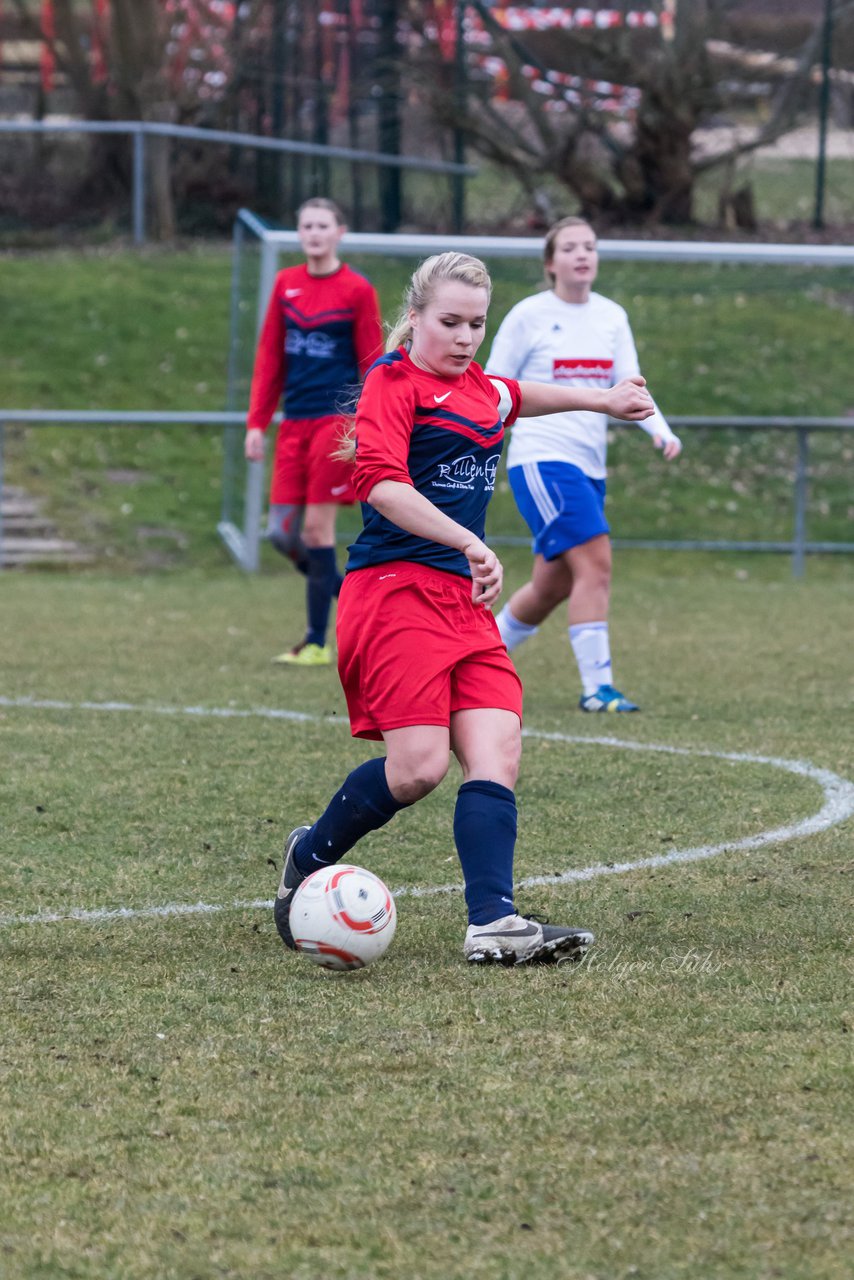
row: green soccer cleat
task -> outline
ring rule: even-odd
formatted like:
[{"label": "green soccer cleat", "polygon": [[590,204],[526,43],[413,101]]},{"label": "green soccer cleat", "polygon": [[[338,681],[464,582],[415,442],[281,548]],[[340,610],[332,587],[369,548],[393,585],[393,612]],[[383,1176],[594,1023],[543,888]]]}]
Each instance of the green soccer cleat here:
[{"label": "green soccer cleat", "polygon": [[272,659],[273,663],[279,665],[289,665],[305,667],[330,665],[332,661],[332,654],[329,645],[320,646],[312,643],[303,643],[290,650],[278,655]]}]

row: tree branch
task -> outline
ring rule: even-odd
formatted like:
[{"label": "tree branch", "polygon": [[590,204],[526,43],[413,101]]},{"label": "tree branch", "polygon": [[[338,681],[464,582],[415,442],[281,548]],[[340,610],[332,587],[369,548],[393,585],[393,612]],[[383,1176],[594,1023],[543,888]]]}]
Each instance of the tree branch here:
[{"label": "tree branch", "polygon": [[[815,29],[808,38],[799,57],[796,71],[784,81],[776,98],[771,117],[753,139],[737,143],[726,151],[696,161],[694,167],[697,174],[705,173],[736,160],[761,148],[772,144],[792,129],[803,91],[809,82],[821,43],[823,32],[822,23],[818,23]],[[842,16],[854,10],[854,2],[849,2],[839,7],[835,12],[835,16]]]}]

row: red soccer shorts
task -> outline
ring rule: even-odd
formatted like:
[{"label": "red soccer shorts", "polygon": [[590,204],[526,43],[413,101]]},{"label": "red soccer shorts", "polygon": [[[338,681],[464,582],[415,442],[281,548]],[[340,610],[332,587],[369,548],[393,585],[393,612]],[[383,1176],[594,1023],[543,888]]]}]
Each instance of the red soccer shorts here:
[{"label": "red soccer shorts", "polygon": [[292,420],[285,418],[279,427],[271,481],[270,503],[274,505],[299,505],[328,503],[351,504],[357,500],[352,487],[353,464],[330,456],[339,448],[346,422],[339,416]]},{"label": "red soccer shorts", "polygon": [[396,561],[346,574],[340,595],[337,616],[338,670],[347,700],[352,736],[380,740],[384,731],[423,724],[448,726],[455,711],[488,708],[508,709],[522,718],[522,685],[501,639],[492,612],[472,603],[470,579],[410,561]]}]

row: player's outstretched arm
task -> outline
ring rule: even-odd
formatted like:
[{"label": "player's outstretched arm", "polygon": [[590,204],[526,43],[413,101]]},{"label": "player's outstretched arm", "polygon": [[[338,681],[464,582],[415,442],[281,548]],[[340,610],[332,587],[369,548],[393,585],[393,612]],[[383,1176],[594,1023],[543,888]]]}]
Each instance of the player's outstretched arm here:
[{"label": "player's outstretched arm", "polygon": [[576,411],[587,411],[607,414],[615,418],[634,421],[648,418],[654,411],[654,405],[641,374],[623,380],[614,386],[606,389],[574,387],[564,387],[546,383],[520,382],[521,398],[520,416],[524,417]]}]

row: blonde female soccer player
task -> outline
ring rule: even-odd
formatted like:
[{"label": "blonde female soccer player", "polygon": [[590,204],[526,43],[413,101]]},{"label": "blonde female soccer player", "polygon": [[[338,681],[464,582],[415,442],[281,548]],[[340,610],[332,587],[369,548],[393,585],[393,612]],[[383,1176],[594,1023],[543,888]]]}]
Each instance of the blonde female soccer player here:
[{"label": "blonde female soccer player", "polygon": [[575,389],[487,376],[473,360],[483,336],[492,283],[482,262],[467,255],[446,252],[424,261],[412,277],[403,316],[389,339],[389,350],[368,372],[356,410],[354,488],[362,502],[363,528],[351,549],[337,614],[338,665],[354,737],[383,740],[386,756],[370,759],[352,771],[315,824],[296,827],[287,838],[283,871],[273,914],[284,945],[294,947],[288,919],[294,891],[310,871],[337,862],[363,837],[433,790],[447,773],[451,751],[463,770],[454,813],[454,836],[464,876],[469,921],[463,950],[468,962],[527,963],[579,955],[593,939],[587,930],[539,923],[517,915],[512,891],[517,819],[514,791],[521,749],[522,689],[490,611],[502,588],[502,564],[483,540],[486,508],[492,493],[506,427],[519,416],[584,409],[640,420],[653,410],[640,375],[611,388]]}]

